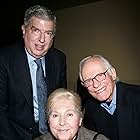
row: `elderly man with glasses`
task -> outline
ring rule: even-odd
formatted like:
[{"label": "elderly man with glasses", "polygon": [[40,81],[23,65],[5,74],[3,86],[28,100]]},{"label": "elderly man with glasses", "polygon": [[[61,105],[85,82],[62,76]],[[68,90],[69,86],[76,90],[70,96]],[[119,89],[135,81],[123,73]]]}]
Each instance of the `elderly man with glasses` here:
[{"label": "elderly man with glasses", "polygon": [[109,138],[111,140],[135,140],[139,139],[140,125],[140,86],[138,85],[132,85],[125,83],[121,82],[117,77],[116,71],[115,69],[106,58],[100,55],[93,55],[85,58],[80,61],[79,68],[79,75],[81,82],[81,83],[87,90],[91,96],[85,101],[84,105],[85,111],[84,121],[84,126],[88,128],[88,129],[95,130],[103,134]]}]

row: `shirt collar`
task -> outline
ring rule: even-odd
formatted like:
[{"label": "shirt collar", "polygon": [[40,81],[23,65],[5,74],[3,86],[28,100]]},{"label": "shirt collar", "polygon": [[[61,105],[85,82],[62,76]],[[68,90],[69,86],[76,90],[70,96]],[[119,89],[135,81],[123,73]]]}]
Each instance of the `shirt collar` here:
[{"label": "shirt collar", "polygon": [[111,104],[117,105],[116,104],[116,85],[115,85],[112,98]]},{"label": "shirt collar", "polygon": [[[29,64],[32,64],[36,58],[31,55],[30,54],[27,50],[26,47],[25,49],[27,56],[27,57]],[[45,57],[41,57],[40,59],[42,60],[42,65],[45,65]]]}]

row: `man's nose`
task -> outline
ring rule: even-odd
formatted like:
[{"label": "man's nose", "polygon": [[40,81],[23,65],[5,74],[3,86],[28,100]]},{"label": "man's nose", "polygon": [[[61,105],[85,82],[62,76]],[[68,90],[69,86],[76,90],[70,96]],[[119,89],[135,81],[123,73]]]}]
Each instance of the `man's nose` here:
[{"label": "man's nose", "polygon": [[39,37],[39,41],[42,43],[45,42],[45,34],[43,33],[41,33]]},{"label": "man's nose", "polygon": [[96,79],[92,79],[94,89],[95,88],[96,88],[100,86],[101,82],[97,81]]}]

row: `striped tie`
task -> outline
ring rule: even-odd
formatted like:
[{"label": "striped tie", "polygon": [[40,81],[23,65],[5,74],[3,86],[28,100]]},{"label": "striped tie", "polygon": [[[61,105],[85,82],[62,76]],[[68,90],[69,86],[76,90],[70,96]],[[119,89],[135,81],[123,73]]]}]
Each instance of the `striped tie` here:
[{"label": "striped tie", "polygon": [[37,94],[38,102],[39,118],[39,131],[44,134],[45,133],[46,133],[48,129],[47,128],[45,113],[45,106],[47,98],[47,90],[44,74],[42,64],[41,59],[36,59],[35,62],[37,65],[36,78]]}]

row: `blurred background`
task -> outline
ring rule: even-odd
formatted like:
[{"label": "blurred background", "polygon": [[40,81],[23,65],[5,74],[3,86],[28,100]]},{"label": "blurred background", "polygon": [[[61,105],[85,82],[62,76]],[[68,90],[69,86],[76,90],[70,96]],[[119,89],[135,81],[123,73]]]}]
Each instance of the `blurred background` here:
[{"label": "blurred background", "polygon": [[17,40],[21,37],[21,26],[23,22],[23,18],[25,10],[30,6],[36,4],[40,4],[48,7],[54,11],[57,17],[57,30],[54,45],[57,48],[61,50],[66,54],[67,58],[67,66],[68,88],[72,89],[76,89],[77,85],[78,73],[78,69],[79,61],[84,57],[88,55],[95,54],[99,54],[103,55],[109,59],[117,70],[118,77],[123,81],[134,84],[140,84],[140,38],[140,14],[139,1],[135,0],[21,0],[14,2],[9,0],[3,2],[6,4],[2,4],[0,9],[1,15],[1,24],[0,45],[4,45],[9,44]]}]

